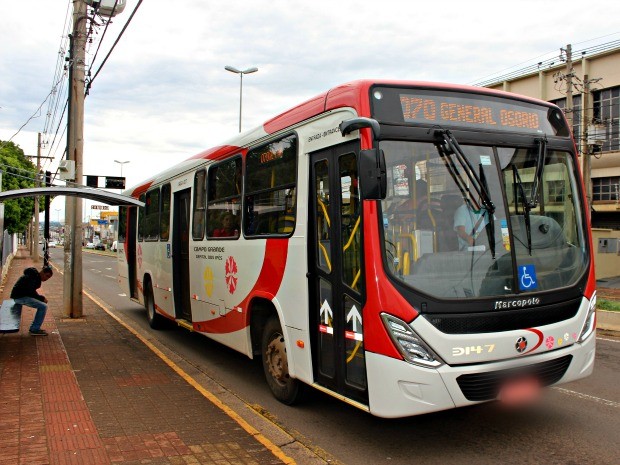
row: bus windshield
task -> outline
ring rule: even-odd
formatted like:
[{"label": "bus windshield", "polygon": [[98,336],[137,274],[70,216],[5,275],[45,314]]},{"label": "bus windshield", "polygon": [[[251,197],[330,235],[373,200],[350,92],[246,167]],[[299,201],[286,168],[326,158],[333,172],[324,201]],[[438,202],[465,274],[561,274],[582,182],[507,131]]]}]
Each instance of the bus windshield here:
[{"label": "bus windshield", "polygon": [[398,141],[383,141],[380,146],[385,155],[388,178],[388,193],[382,203],[384,251],[388,273],[414,290],[440,299],[484,298],[544,291],[574,285],[586,270],[588,258],[574,164],[569,153],[548,149],[542,138],[528,148],[459,145],[460,161],[445,142],[429,143]]}]

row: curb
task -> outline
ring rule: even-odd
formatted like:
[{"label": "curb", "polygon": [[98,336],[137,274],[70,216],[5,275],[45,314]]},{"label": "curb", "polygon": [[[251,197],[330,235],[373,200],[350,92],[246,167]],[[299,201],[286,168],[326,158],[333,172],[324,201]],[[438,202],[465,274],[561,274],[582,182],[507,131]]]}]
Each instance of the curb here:
[{"label": "curb", "polygon": [[597,309],[597,329],[607,330],[620,332],[620,312],[610,311],[605,310]]}]

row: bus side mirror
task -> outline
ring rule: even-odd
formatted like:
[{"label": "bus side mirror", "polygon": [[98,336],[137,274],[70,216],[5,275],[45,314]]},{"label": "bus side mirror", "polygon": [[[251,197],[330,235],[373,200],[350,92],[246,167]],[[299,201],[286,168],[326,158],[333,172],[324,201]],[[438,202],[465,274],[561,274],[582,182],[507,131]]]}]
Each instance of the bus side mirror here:
[{"label": "bus side mirror", "polygon": [[387,179],[385,159],[383,151],[376,149],[370,149],[368,150],[361,150],[359,154],[359,172],[360,192],[362,200],[381,200],[386,197],[387,187]]}]

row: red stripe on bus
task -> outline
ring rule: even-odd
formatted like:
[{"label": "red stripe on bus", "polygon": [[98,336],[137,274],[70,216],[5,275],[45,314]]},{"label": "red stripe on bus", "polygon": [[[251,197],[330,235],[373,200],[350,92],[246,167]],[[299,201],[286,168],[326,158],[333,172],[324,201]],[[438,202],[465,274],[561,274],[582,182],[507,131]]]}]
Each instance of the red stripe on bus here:
[{"label": "red stripe on bus", "polygon": [[249,315],[247,311],[242,312],[235,311],[238,307],[247,310],[250,300],[256,297],[263,297],[271,300],[275,297],[281,285],[283,278],[286,265],[288,249],[288,239],[267,239],[265,247],[265,253],[260,273],[256,282],[245,298],[223,317],[201,322],[194,322],[194,325],[199,327],[201,331],[220,334],[238,331],[249,325]]},{"label": "red stripe on bus", "polygon": [[189,158],[189,160],[195,159],[199,159],[218,160],[222,158],[226,157],[240,151],[240,147],[234,146],[225,145],[211,148],[197,154]]},{"label": "red stripe on bus", "polygon": [[132,197],[137,198],[144,193],[150,188],[154,181],[152,180],[135,188],[134,189],[131,194]]}]

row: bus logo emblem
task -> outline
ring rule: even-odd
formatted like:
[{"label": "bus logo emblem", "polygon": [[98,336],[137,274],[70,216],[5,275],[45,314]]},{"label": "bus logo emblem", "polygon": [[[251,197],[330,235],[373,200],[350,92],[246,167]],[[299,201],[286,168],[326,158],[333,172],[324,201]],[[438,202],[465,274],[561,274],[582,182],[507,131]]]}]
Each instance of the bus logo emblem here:
[{"label": "bus logo emblem", "polygon": [[237,265],[233,257],[229,256],[225,264],[225,278],[228,290],[230,294],[234,294],[236,289],[238,280],[237,275],[238,270]]},{"label": "bus logo emblem", "polygon": [[515,348],[518,353],[523,353],[526,349],[528,344],[526,338],[522,336],[523,337],[519,337],[515,345]]}]

